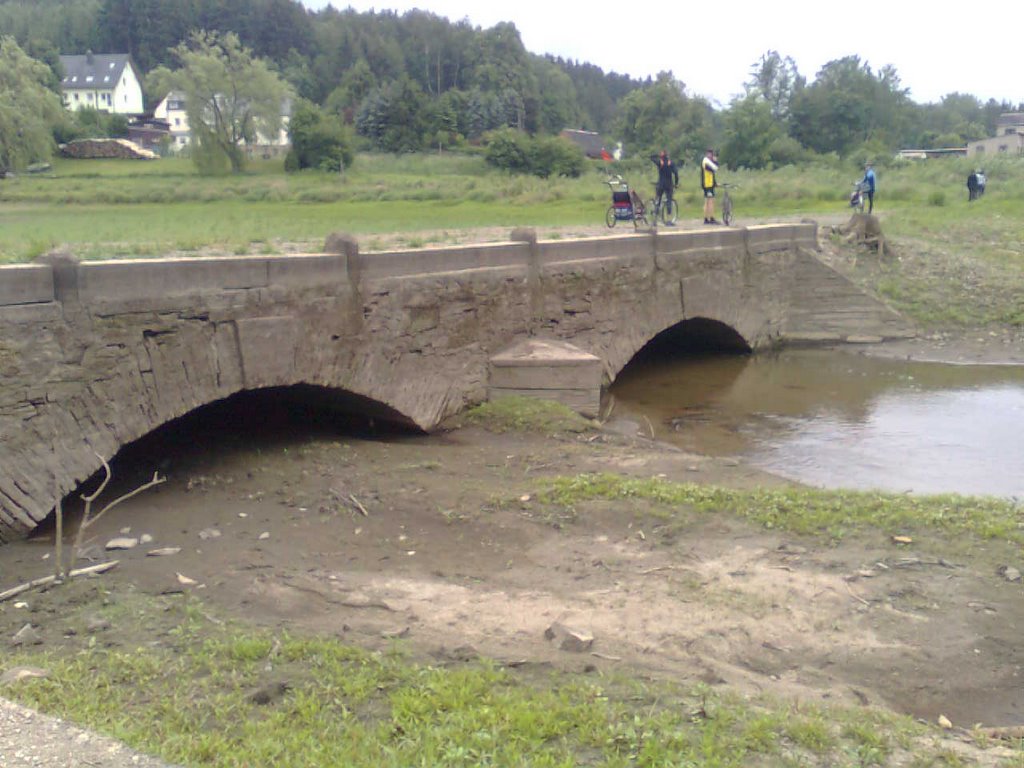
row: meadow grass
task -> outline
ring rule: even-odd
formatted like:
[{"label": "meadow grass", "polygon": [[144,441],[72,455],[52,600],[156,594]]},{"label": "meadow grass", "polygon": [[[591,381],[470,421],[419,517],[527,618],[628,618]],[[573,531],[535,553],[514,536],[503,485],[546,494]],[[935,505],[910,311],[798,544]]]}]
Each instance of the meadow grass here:
[{"label": "meadow grass", "polygon": [[689,483],[678,483],[656,478],[633,478],[610,473],[551,478],[537,494],[538,501],[571,510],[584,502],[596,500],[632,500],[648,503],[644,511],[668,527],[688,525],[694,514],[730,514],[750,521],[766,529],[824,538],[834,542],[853,534],[869,531],[890,535],[914,533],[943,534],[942,538],[953,540],[967,536],[977,540],[998,540],[1024,548],[1024,507],[1012,501],[995,498],[948,495],[919,496],[874,492],[793,488],[746,491]]},{"label": "meadow grass", "polygon": [[[88,640],[86,631],[68,638],[64,651],[16,651],[8,663],[47,668],[50,677],[17,682],[4,689],[5,696],[114,736],[136,748],[185,766],[336,766],[385,768],[389,766],[658,766],[883,765],[892,760],[915,760],[914,765],[958,765],[928,728],[905,717],[868,707],[850,708],[781,701],[768,696],[740,697],[704,685],[654,681],[615,674],[571,675],[556,671],[514,671],[484,660],[437,665],[411,659],[398,644],[385,652],[362,651],[333,639],[244,627],[212,617],[209,607],[193,598],[155,598],[130,591],[104,595],[103,617],[122,627],[127,617],[149,627],[172,627],[159,642],[110,648]],[[84,622],[94,600],[79,599],[62,619],[70,626]],[[251,694],[260,688],[277,691],[261,703]],[[69,588],[87,591],[99,588],[74,582]]]}]

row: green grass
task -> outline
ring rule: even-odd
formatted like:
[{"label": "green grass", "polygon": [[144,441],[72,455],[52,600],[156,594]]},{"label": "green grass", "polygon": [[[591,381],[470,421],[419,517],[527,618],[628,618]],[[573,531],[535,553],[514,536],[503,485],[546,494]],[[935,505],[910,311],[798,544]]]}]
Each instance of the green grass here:
[{"label": "green grass", "polygon": [[[47,652],[16,652],[5,657],[4,666],[28,665],[47,668],[51,676],[6,686],[3,695],[119,738],[134,747],[186,766],[343,766],[380,768],[390,766],[694,766],[879,765],[913,756],[918,765],[947,765],[941,747],[925,726],[878,709],[830,707],[788,703],[766,697],[742,698],[701,686],[661,683],[615,675],[572,676],[556,672],[514,672],[484,660],[435,667],[406,657],[398,646],[384,653],[351,648],[335,640],[212,622],[204,606],[192,598],[154,598],[130,593],[98,595],[114,624],[124,627],[127,615],[140,624],[174,627],[157,643],[108,648],[86,639],[86,633],[67,637],[64,648]],[[284,693],[261,705],[250,698],[253,690],[287,680]],[[96,611],[90,600],[74,602],[72,611]],[[80,617],[66,614],[63,619],[71,625]]]},{"label": "green grass", "polygon": [[666,523],[685,522],[687,513],[730,513],[769,529],[838,540],[852,533],[873,530],[889,535],[939,531],[951,538],[964,535],[1010,542],[1024,547],[1024,508],[1014,502],[993,498],[947,495],[922,497],[871,492],[831,491],[808,489],[768,489],[744,491],[686,483],[676,483],[656,478],[640,479],[605,473],[553,478],[538,495],[539,501],[571,509],[586,501],[631,499],[652,503],[650,514]]},{"label": "green grass", "polygon": [[481,426],[493,432],[506,432],[513,431],[551,434],[567,432],[578,433],[594,429],[595,425],[565,405],[549,400],[514,396],[498,398],[471,408],[461,417],[465,422]]}]

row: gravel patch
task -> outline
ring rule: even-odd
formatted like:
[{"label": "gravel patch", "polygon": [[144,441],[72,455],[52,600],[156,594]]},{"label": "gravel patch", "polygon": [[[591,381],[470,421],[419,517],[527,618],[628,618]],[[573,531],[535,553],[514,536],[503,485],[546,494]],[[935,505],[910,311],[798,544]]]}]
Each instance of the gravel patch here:
[{"label": "gravel patch", "polygon": [[0,698],[0,766],[10,768],[174,768],[168,764],[154,758],[136,753],[115,740],[86,731],[57,718],[51,717]]}]

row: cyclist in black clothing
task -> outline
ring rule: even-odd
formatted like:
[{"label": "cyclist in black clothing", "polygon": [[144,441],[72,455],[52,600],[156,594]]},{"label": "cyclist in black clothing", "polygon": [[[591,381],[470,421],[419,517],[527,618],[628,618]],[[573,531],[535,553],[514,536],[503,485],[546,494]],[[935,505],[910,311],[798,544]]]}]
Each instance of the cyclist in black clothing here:
[{"label": "cyclist in black clothing", "polygon": [[658,178],[655,203],[660,208],[664,199],[665,210],[671,210],[674,188],[679,184],[679,177],[677,168],[666,151],[662,150],[659,154],[650,156],[651,161],[658,167]]}]

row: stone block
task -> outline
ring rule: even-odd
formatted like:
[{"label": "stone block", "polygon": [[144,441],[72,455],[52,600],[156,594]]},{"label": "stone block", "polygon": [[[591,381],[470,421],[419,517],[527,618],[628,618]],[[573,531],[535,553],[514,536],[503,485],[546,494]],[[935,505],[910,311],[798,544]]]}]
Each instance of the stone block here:
[{"label": "stone block", "polygon": [[0,267],[0,306],[19,305],[52,302],[54,298],[53,268],[48,265],[11,265]]},{"label": "stone block", "polygon": [[172,296],[215,294],[227,291],[266,287],[268,283],[268,259],[264,257],[199,257],[191,259],[135,260],[84,263],[79,266],[78,295],[82,303],[153,298],[157,299]]},{"label": "stone block", "polygon": [[512,396],[534,397],[559,402],[584,415],[593,417],[599,413],[603,368],[601,359],[570,344],[561,341],[530,339],[490,358],[488,399]]},{"label": "stone block", "polygon": [[415,275],[421,275],[501,267],[516,267],[525,268],[529,260],[530,246],[525,242],[467,246],[454,246],[446,248],[433,248],[360,255],[363,279],[383,279]]}]

